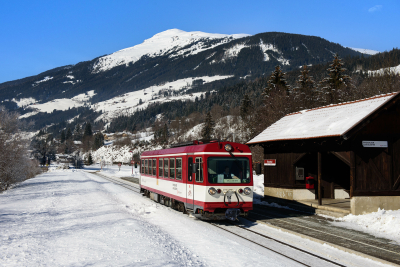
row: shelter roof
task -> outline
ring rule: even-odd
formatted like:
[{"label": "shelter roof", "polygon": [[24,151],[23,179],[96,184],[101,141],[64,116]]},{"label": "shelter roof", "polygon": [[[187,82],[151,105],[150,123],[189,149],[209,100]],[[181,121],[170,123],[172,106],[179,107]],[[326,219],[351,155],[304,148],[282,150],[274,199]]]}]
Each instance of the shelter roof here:
[{"label": "shelter roof", "polygon": [[330,105],[302,111],[287,115],[273,124],[251,140],[246,144],[253,144],[273,141],[305,139],[337,136],[341,136],[357,125],[370,115],[375,112],[399,94],[396,92],[387,94],[374,96],[370,98],[337,104]]}]

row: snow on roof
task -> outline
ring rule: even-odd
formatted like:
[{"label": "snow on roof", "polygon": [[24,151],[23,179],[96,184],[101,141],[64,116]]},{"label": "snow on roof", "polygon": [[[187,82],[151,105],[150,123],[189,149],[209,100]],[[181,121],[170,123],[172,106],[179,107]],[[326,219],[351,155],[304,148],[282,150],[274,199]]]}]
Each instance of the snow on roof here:
[{"label": "snow on roof", "polygon": [[305,139],[322,137],[337,136],[342,135],[395,96],[398,92],[375,96],[370,98],[321,107],[290,114],[287,115],[264,130],[264,131],[248,142],[248,144],[282,140]]}]

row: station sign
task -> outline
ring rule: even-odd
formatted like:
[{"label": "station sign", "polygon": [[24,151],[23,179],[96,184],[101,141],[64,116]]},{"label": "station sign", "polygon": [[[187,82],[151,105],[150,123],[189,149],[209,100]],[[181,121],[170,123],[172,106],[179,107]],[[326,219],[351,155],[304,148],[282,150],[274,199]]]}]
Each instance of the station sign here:
[{"label": "station sign", "polygon": [[363,148],[364,147],[374,147],[387,148],[388,146],[388,141],[362,141]]},{"label": "station sign", "polygon": [[264,162],[264,166],[276,166],[276,159],[265,159]]}]

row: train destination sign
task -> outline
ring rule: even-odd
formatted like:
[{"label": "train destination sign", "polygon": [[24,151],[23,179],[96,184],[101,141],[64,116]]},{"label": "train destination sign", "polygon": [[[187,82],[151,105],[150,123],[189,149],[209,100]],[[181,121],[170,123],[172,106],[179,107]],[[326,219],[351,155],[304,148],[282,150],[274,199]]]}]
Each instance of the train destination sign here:
[{"label": "train destination sign", "polygon": [[388,146],[388,142],[386,141],[362,141],[363,148],[364,147],[374,147],[387,148]]},{"label": "train destination sign", "polygon": [[276,166],[276,159],[267,159],[265,160],[264,161],[264,166]]}]

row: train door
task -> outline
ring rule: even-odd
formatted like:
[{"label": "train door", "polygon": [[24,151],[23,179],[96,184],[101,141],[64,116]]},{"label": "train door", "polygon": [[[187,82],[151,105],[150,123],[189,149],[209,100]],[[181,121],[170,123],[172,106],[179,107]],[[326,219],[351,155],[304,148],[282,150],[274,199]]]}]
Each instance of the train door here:
[{"label": "train door", "polygon": [[193,166],[193,159],[192,157],[188,157],[187,172],[186,195],[187,193],[186,199],[187,197],[186,204],[186,208],[191,209],[195,208],[194,207],[194,182],[192,170]]}]

